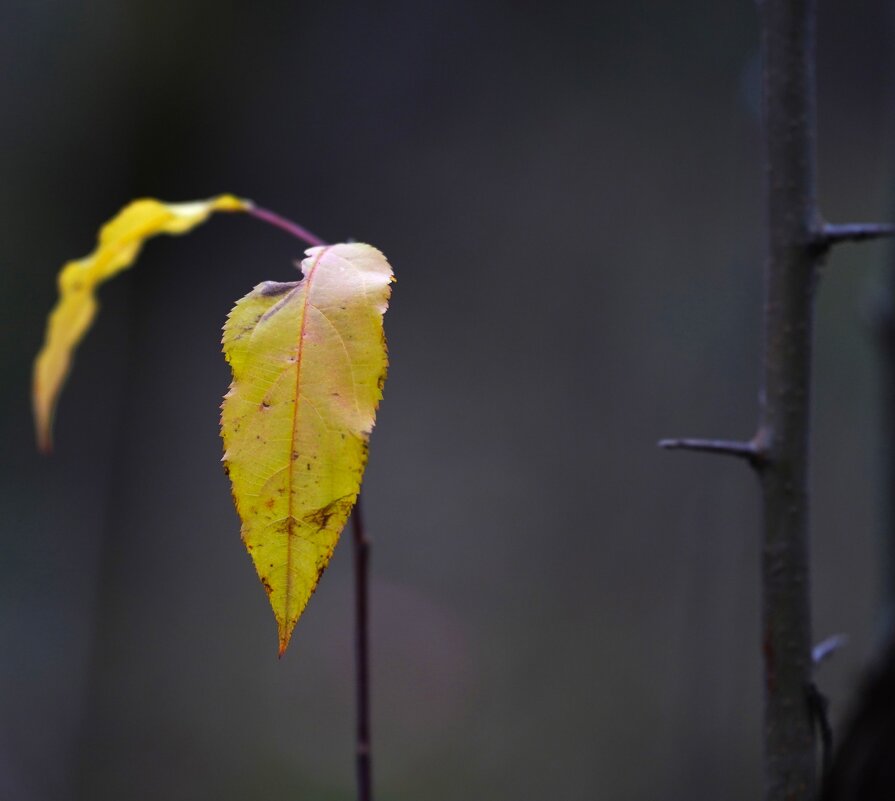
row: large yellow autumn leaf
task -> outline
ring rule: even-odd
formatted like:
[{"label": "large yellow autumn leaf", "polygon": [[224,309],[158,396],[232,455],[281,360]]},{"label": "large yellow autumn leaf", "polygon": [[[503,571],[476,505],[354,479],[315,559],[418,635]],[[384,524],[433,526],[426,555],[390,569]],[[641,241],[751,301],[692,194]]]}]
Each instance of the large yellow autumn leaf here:
[{"label": "large yellow autumn leaf", "polygon": [[[225,446],[224,462],[232,482],[234,500],[242,522],[242,536],[269,597],[278,623],[280,654],[285,650],[293,629],[331,555],[357,497],[366,462],[367,446],[386,373],[387,357],[382,322],[394,274],[382,253],[365,244],[312,247],[303,263],[304,278],[292,283],[265,282],[236,304],[225,325],[223,345],[234,379],[222,406],[221,431]],[[145,241],[153,235],[186,233],[216,211],[245,211],[309,242],[317,239],[295,224],[229,194],[205,201],[168,205],[152,199],[135,200],[101,229],[96,249],[88,257],[66,264],[59,275],[59,299],[49,318],[45,342],[34,366],[33,405],[40,448],[49,450],[54,410],[76,348],[97,314],[96,287],[134,263]]]},{"label": "large yellow autumn leaf", "polygon": [[327,564],[356,499],[366,462],[368,442],[387,369],[387,355],[382,323],[394,274],[382,253],[364,243],[311,248],[302,264],[303,279],[293,283],[263,282],[235,305],[224,328],[223,347],[234,377],[222,406],[221,431],[225,448],[224,462],[231,480],[235,503],[242,521],[242,535],[277,619],[280,655],[285,650],[294,627]]},{"label": "large yellow autumn leaf", "polygon": [[33,376],[33,405],[38,444],[41,450],[48,451],[51,446],[52,422],[59,393],[70,370],[74,350],[91,325],[98,308],[94,292],[98,286],[131,265],[138,255],[146,238],[159,234],[183,234],[205,221],[213,211],[247,211],[252,204],[229,195],[222,195],[206,201],[176,204],[166,204],[153,199],[141,199],[132,202],[101,229],[96,248],[88,257],[66,263],[58,277],[59,299],[48,320],[44,345],[35,362]]}]

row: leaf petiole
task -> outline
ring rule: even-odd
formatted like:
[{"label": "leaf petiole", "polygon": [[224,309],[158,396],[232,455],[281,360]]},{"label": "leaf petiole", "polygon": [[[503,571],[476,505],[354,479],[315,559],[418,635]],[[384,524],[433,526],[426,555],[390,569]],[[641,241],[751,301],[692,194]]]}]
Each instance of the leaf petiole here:
[{"label": "leaf petiole", "polygon": [[281,229],[304,242],[310,246],[326,246],[325,242],[302,226],[271,211],[254,205],[249,205],[245,211],[255,218]]}]

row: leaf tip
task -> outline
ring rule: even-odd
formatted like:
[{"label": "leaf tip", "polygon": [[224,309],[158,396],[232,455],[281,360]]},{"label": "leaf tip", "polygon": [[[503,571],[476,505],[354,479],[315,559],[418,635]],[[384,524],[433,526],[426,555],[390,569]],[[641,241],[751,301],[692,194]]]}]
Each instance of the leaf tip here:
[{"label": "leaf tip", "polygon": [[36,389],[33,398],[33,410],[35,425],[36,445],[38,452],[44,455],[48,455],[52,453],[53,449],[52,434],[52,412],[47,410],[46,404],[42,403],[39,392]]},{"label": "leaf tip", "polygon": [[282,659],[289,645],[295,624],[295,620],[291,622],[277,614],[275,614],[277,624],[278,638],[278,659]]}]

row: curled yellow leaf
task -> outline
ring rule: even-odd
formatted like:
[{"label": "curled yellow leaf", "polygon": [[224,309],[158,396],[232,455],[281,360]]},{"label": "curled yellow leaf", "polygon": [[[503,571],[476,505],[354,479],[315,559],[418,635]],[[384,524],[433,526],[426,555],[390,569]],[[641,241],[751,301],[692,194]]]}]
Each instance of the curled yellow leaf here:
[{"label": "curled yellow leaf", "polygon": [[166,204],[153,199],[140,199],[129,204],[101,229],[96,249],[87,257],[66,263],[58,277],[59,299],[48,320],[44,344],[34,364],[32,397],[38,445],[42,451],[50,451],[53,417],[60,390],[70,370],[74,350],[89,328],[98,308],[95,291],[99,285],[131,265],[138,255],[145,240],[159,234],[182,234],[202,223],[215,211],[247,211],[251,203],[229,195],[222,195],[205,201],[177,204]]},{"label": "curled yellow leaf", "polygon": [[357,497],[366,462],[368,443],[388,366],[383,324],[393,273],[383,254],[365,244],[343,244],[308,249],[301,281],[290,283],[265,282],[236,303],[224,327],[223,349],[234,376],[222,406],[221,431],[225,449],[223,461],[231,480],[234,500],[242,522],[242,536],[273,609],[278,627],[280,655],[285,651],[293,629],[328,562]]}]

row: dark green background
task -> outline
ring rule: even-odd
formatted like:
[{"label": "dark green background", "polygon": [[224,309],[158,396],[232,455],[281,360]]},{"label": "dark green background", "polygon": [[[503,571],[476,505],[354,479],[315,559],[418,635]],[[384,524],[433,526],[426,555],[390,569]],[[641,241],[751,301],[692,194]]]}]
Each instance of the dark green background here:
[{"label": "dark green background", "polygon": [[[352,237],[374,243],[390,257],[399,279],[387,321],[392,363],[363,494],[372,536],[375,772],[381,801],[491,799],[754,799],[759,795],[761,693],[758,630],[756,485],[742,464],[655,450],[666,435],[750,436],[756,416],[760,337],[762,236],[756,12],[751,2],[412,2],[8,1],[0,4],[0,368],[0,800],[352,799],[351,551],[343,543],[280,663],[272,615],[242,545],[219,457],[218,404],[230,378],[219,348],[220,327],[232,303],[260,280],[289,280],[297,243],[251,219],[219,217],[187,238],[152,241],[138,268],[102,290],[103,311],[63,395],[51,460],[34,454],[28,399],[30,372],[62,262],[90,251],[97,226],[135,195],[182,201],[231,190],[295,218],[328,240]],[[819,677],[839,719],[880,628],[877,356],[869,323],[888,258],[885,246],[843,249],[831,259],[819,298],[815,431],[815,607],[817,638],[844,630],[852,643]],[[886,219],[893,195],[892,4],[820,2],[820,196],[831,220]]]}]

